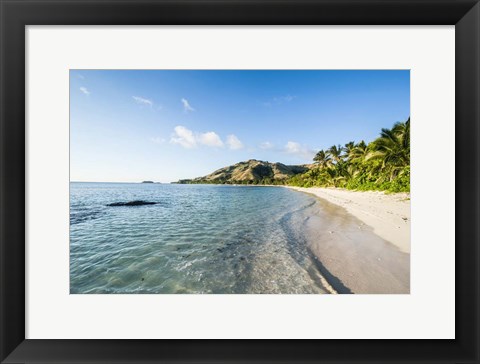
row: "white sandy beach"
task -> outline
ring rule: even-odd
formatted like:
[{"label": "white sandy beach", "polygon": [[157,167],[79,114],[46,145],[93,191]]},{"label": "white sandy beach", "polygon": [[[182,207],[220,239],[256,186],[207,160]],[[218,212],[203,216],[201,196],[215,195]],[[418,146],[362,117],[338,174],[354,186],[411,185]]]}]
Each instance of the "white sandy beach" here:
[{"label": "white sandy beach", "polygon": [[321,201],[322,209],[305,221],[305,232],[310,242],[310,247],[319,264],[318,268],[327,279],[337,293],[384,294],[404,294],[410,292],[410,203],[409,194],[388,194],[370,191],[364,192],[330,188],[306,188],[288,187],[295,190],[317,196]]},{"label": "white sandy beach", "polygon": [[347,212],[356,217],[364,223],[372,228],[375,234],[398,247],[403,252],[410,253],[410,195],[406,193],[386,194],[382,192],[372,191],[354,191],[332,188],[322,188],[314,187],[310,188],[292,187],[288,187],[296,190],[312,194],[331,203],[345,208]]}]

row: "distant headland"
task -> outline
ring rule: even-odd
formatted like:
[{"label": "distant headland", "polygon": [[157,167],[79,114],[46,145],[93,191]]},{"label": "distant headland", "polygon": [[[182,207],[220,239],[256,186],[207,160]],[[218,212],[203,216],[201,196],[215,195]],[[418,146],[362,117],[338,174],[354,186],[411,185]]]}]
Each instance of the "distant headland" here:
[{"label": "distant headland", "polygon": [[303,173],[309,170],[310,165],[287,165],[280,163],[272,163],[253,159],[252,159],[219,169],[208,175],[192,179],[183,179],[175,182],[181,184],[281,184],[285,184],[288,179],[294,175]]}]

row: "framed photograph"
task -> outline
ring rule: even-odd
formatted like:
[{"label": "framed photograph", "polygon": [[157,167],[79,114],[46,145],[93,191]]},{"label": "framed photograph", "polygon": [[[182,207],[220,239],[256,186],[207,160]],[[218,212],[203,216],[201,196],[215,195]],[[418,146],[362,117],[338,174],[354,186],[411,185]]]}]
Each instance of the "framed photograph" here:
[{"label": "framed photograph", "polygon": [[349,362],[425,362],[478,363],[478,219],[479,55],[480,5],[475,1],[243,1],[36,1],[30,2],[1,0],[1,254],[0,359],[2,363],[51,362]]},{"label": "framed photograph", "polygon": [[[102,70],[70,69],[70,294],[378,294],[410,294],[410,70]],[[383,127],[385,118],[397,121],[387,128]],[[98,102],[95,98],[93,88],[102,93]],[[328,147],[329,140],[343,141]]]}]

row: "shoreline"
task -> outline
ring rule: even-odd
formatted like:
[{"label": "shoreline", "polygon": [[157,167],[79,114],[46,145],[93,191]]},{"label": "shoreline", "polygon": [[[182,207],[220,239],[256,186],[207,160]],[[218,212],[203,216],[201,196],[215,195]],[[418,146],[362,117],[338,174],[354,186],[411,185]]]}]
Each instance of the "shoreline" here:
[{"label": "shoreline", "polygon": [[309,188],[289,186],[284,186],[290,189],[311,194],[330,203],[342,207],[350,214],[356,217],[366,225],[372,228],[374,233],[383,239],[397,247],[401,252],[410,254],[410,193],[405,193],[387,194],[377,191],[352,191],[343,189],[314,187]]},{"label": "shoreline", "polygon": [[407,194],[390,194],[369,191],[365,192],[328,188],[303,188],[286,186],[292,190],[316,196],[320,208],[310,211],[306,211],[303,228],[307,243],[317,268],[337,293],[372,294],[410,294],[410,202]]},{"label": "shoreline", "polygon": [[[241,198],[230,204],[230,212],[219,216],[216,208],[208,210],[217,216],[213,231],[204,229],[204,220],[195,221],[200,229],[192,230],[191,219],[181,219],[187,222],[179,227],[176,213],[194,212],[192,216],[200,216],[196,211],[205,211],[203,205],[192,205],[181,211],[172,210],[173,218],[165,220],[164,209],[150,209],[148,215],[162,216],[165,226],[175,227],[175,232],[181,230],[180,235],[161,234],[153,227],[147,244],[139,244],[135,234],[126,234],[123,242],[114,246],[135,247],[140,253],[125,265],[125,261],[120,258],[108,263],[120,268],[122,278],[105,276],[99,280],[98,287],[107,287],[110,293],[123,289],[128,291],[131,284],[146,293],[178,293],[273,293],[406,294],[410,293],[410,254],[401,250],[375,232],[373,227],[365,223],[342,205],[342,201],[364,212],[374,207],[380,210],[377,215],[387,214],[385,207],[390,200],[408,210],[410,204],[406,194],[389,195],[379,192],[360,192],[323,188],[302,188],[274,185],[260,187],[288,187],[293,191],[259,191],[253,194],[241,188],[234,192]],[[167,285],[157,270],[158,264],[164,258],[173,265],[164,265],[165,272],[179,272],[191,266],[207,278],[203,281],[184,279],[184,274],[174,275]],[[101,229],[109,229],[109,223],[117,218],[113,215],[93,215],[85,217],[82,211],[74,225],[73,231],[86,231],[90,234],[89,225],[80,225],[79,223],[100,217],[96,222]],[[130,219],[141,223],[130,225],[136,229],[141,225],[140,234],[145,235],[144,220],[141,210],[132,209],[141,213],[128,215]],[[144,260],[146,246],[152,243],[156,253],[162,253],[154,259]],[[209,276],[210,269],[217,269],[225,275],[225,280],[219,286],[215,276]],[[203,196],[201,188],[188,197],[198,201]],[[82,280],[81,261],[78,265],[78,284],[90,285]],[[89,254],[103,244],[93,244],[82,254]],[[259,196],[263,196],[266,210],[259,209]],[[263,224],[250,228],[250,222],[258,218]],[[223,226],[232,226],[216,237],[213,232],[222,231]],[[123,191],[121,186],[109,186],[112,191]],[[249,208],[238,210],[238,202],[245,204]],[[191,237],[194,230],[198,245],[193,244]],[[410,222],[409,218],[401,221],[409,227]],[[88,186],[78,186],[89,193]],[[172,188],[172,193],[177,196],[177,188]],[[225,197],[230,195],[221,193],[222,201]],[[256,187],[248,185],[241,185],[237,187]],[[77,243],[82,236],[77,234]]]}]

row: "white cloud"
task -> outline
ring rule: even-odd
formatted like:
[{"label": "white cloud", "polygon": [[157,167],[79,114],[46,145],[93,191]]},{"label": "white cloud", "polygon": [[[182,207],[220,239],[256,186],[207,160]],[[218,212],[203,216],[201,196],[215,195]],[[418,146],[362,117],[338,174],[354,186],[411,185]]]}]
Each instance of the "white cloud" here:
[{"label": "white cloud", "polygon": [[297,96],[287,95],[286,96],[282,96],[274,98],[274,101],[278,103],[284,103],[293,101],[296,97]]},{"label": "white cloud", "polygon": [[184,147],[189,149],[197,147],[198,145],[202,145],[210,147],[223,147],[224,144],[219,135],[213,131],[202,133],[196,133],[189,129],[183,126],[176,126],[170,140],[170,142],[174,144],[178,144]]},{"label": "white cloud", "polygon": [[301,146],[299,143],[290,141],[286,144],[285,149],[285,151],[292,154],[297,153],[301,150]]},{"label": "white cloud", "polygon": [[153,101],[137,96],[132,96],[132,97],[137,104],[142,105],[146,105],[152,107],[153,105]]},{"label": "white cloud", "polygon": [[197,136],[198,143],[208,146],[217,147],[221,147],[224,145],[218,134],[212,131],[204,133],[202,133]]},{"label": "white cloud", "polygon": [[272,149],[274,146],[271,142],[267,141],[260,143],[260,148],[265,150],[266,149]]},{"label": "white cloud", "polygon": [[196,110],[192,107],[191,106],[188,101],[184,98],[182,98],[181,101],[183,105],[184,111],[185,112],[189,112],[194,111]]},{"label": "white cloud", "polygon": [[80,91],[86,95],[90,95],[90,94],[89,90],[85,87],[80,87]]},{"label": "white cloud", "polygon": [[227,140],[226,143],[229,147],[230,149],[235,150],[242,149],[244,146],[242,142],[233,134],[231,134],[227,136]]},{"label": "white cloud", "polygon": [[197,144],[196,139],[193,132],[190,130],[182,126],[176,126],[174,129],[174,134],[172,134],[170,141],[171,143],[178,144],[186,148],[192,148],[196,147]]},{"label": "white cloud", "polygon": [[166,140],[164,138],[158,137],[154,137],[150,138],[150,141],[156,144],[163,144]]},{"label": "white cloud", "polygon": [[291,141],[290,142],[289,140],[285,146],[285,152],[291,154],[296,155],[300,157],[305,159],[309,159],[309,160],[313,158],[315,154],[315,152],[307,147],[302,145],[299,143]]},{"label": "white cloud", "polygon": [[76,74],[76,77],[83,80],[84,79],[86,78],[84,76],[80,74]]},{"label": "white cloud", "polygon": [[286,95],[285,96],[281,96],[275,97],[268,101],[264,102],[263,103],[264,106],[270,107],[274,105],[279,105],[293,101],[298,96]]}]

